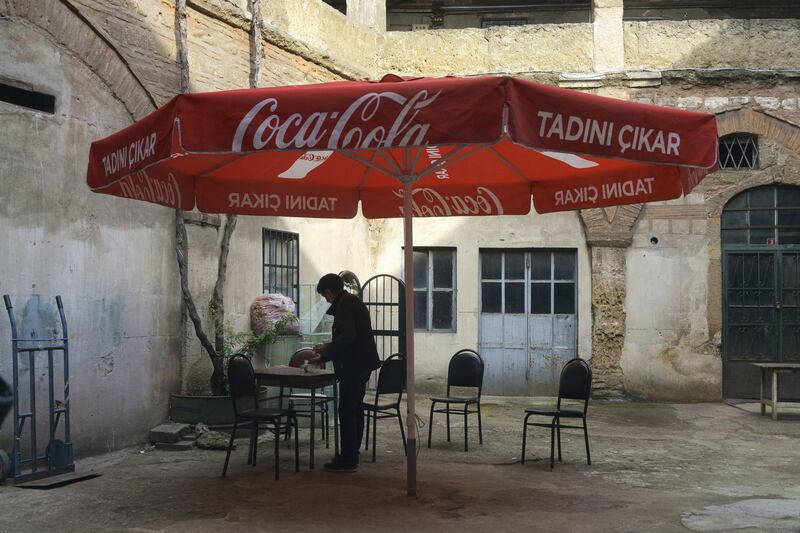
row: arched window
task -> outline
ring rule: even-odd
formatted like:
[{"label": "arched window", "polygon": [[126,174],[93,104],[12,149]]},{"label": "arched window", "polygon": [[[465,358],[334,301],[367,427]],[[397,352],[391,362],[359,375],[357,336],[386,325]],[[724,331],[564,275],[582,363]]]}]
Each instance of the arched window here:
[{"label": "arched window", "polygon": [[746,190],[732,198],[724,208],[721,221],[722,244],[763,245],[779,245],[800,244],[800,186],[771,185]]}]

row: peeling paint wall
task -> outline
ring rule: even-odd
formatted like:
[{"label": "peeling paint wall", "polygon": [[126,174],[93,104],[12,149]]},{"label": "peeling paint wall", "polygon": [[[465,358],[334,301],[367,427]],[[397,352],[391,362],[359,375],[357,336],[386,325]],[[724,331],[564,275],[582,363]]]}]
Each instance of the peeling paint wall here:
[{"label": "peeling paint wall", "polygon": [[[130,124],[130,114],[101,81],[83,64],[32,24],[0,18],[0,49],[5,51],[0,62],[0,77],[56,96],[55,115],[47,114],[0,102],[3,129],[0,133],[0,223],[2,238],[0,293],[9,293],[20,324],[20,334],[25,338],[61,335],[54,296],[62,295],[69,330],[73,438],[78,454],[114,449],[140,441],[147,430],[167,416],[168,394],[178,386],[180,313],[176,269],[169,251],[173,249],[172,212],[165,208],[92,194],[84,184],[89,142]],[[11,333],[5,312],[0,321],[0,374],[11,379]],[[38,355],[36,373],[40,422],[46,422],[46,352]],[[9,448],[10,418],[4,425],[0,446]],[[28,379],[26,362],[20,378]],[[60,376],[62,366],[58,357],[56,365]]]}]

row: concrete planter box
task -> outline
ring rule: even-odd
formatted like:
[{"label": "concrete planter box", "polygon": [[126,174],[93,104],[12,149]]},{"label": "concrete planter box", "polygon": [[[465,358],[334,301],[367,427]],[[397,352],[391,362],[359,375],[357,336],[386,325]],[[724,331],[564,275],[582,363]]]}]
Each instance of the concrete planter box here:
[{"label": "concrete planter box", "polygon": [[184,423],[193,425],[201,422],[209,426],[231,426],[234,421],[234,414],[231,396],[198,396],[173,394],[170,398],[170,419],[174,422]]}]

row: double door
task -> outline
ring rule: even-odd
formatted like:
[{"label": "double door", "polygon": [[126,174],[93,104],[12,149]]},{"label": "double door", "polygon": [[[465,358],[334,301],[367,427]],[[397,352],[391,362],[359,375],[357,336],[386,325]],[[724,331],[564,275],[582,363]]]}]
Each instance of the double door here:
[{"label": "double door", "polygon": [[553,395],[557,392],[560,370],[566,361],[576,356],[577,338],[577,304],[576,250],[555,250],[485,249],[480,251],[480,295],[479,342],[480,352],[485,361],[484,390],[486,394],[513,396]]},{"label": "double door", "polygon": [[[767,248],[760,249],[728,247],[723,254],[724,313],[723,358],[723,388],[725,398],[757,398],[759,394],[759,370],[750,363],[759,362],[800,363],[800,250]],[[789,374],[781,377],[781,399],[800,399],[800,376]]]}]

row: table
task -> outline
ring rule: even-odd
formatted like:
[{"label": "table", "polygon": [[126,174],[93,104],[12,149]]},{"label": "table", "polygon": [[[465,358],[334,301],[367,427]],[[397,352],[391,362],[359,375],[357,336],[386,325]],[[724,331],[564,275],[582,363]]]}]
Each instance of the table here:
[{"label": "table", "polygon": [[[316,390],[333,384],[333,396],[335,453],[338,457],[339,451],[338,424],[338,393],[336,385],[336,378],[333,371],[321,369],[309,369],[305,371],[301,368],[285,366],[275,366],[255,370],[256,381],[261,385],[289,388],[307,389],[311,391],[310,406],[310,469],[314,469]],[[281,394],[281,409],[283,399]]]},{"label": "table", "polygon": [[[772,419],[777,421],[778,417],[777,406],[778,408],[778,376],[780,373],[800,371],[800,363],[751,363],[755,366],[759,368],[761,373],[760,380],[760,398],[761,416],[765,415],[765,406],[770,404],[771,408]],[[769,388],[771,382],[771,396],[769,400],[765,399],[765,388]]]}]

